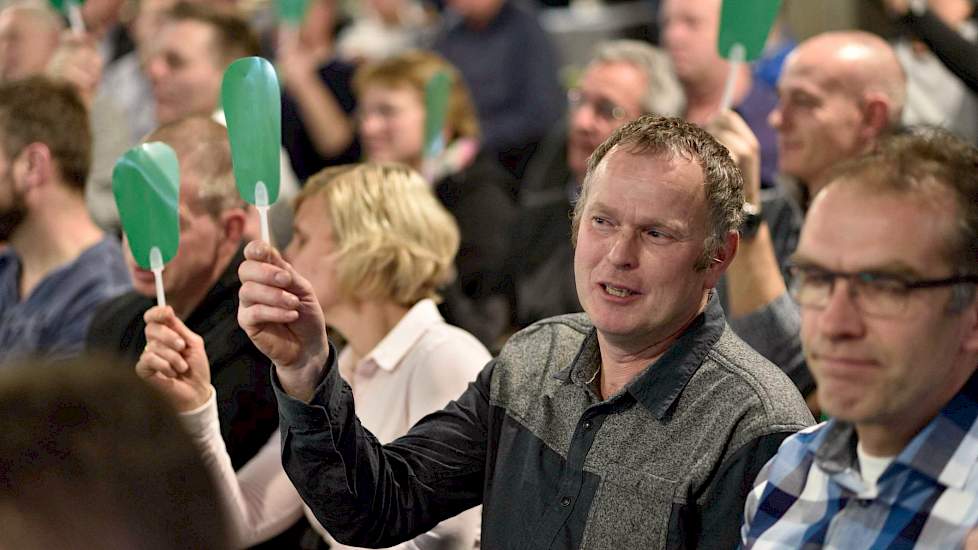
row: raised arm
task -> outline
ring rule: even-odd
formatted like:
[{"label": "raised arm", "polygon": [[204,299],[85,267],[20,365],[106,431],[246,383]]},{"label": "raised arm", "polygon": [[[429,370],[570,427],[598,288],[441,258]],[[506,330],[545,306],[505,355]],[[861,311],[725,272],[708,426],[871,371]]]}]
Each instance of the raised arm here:
[{"label": "raised arm", "polygon": [[239,472],[235,472],[221,435],[214,389],[210,383],[210,369],[202,339],[183,324],[170,307],[153,307],[145,313],[147,345],[136,366],[136,373],[159,389],[181,414],[183,424],[197,444],[216,484],[227,516],[231,523],[236,547],[248,547],[277,535],[293,524],[302,515],[301,500],[282,468],[279,457],[279,438],[277,432],[255,457],[250,460]]}]

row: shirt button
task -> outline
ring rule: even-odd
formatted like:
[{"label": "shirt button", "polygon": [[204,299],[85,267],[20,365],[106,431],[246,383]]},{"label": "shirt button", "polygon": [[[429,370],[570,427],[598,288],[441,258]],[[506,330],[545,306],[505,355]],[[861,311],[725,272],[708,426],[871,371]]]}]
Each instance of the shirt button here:
[{"label": "shirt button", "polygon": [[561,507],[566,507],[570,505],[571,503],[571,498],[566,496],[561,498],[560,503]]},{"label": "shirt button", "polygon": [[864,508],[868,507],[872,504],[872,500],[870,499],[858,499],[857,502],[859,506]]},{"label": "shirt button", "polygon": [[592,421],[590,420],[585,420],[582,425],[584,430],[590,430],[592,426]]}]

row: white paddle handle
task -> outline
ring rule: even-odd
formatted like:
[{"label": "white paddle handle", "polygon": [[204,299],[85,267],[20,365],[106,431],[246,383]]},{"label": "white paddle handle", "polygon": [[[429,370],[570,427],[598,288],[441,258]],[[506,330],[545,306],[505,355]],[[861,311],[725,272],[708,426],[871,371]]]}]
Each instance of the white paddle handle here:
[{"label": "white paddle handle", "polygon": [[150,251],[150,262],[151,270],[154,275],[155,286],[157,298],[157,302],[159,306],[166,306],[162,275],[164,268],[161,252],[159,248],[154,246]]},{"label": "white paddle handle", "polygon": [[269,203],[269,199],[266,185],[262,181],[256,182],[255,193],[255,204],[259,215],[261,235],[261,239],[265,242],[271,244],[268,219]]},{"label": "white paddle handle", "polygon": [[735,43],[730,50],[729,56],[730,66],[720,105],[720,112],[726,111],[732,107],[733,97],[738,74],[741,66],[744,62],[746,55],[746,51],[743,45],[739,43]]},{"label": "white paddle handle", "polygon": [[77,35],[85,34],[86,30],[85,24],[81,13],[81,9],[78,2],[74,0],[66,0],[69,23],[72,32]]}]

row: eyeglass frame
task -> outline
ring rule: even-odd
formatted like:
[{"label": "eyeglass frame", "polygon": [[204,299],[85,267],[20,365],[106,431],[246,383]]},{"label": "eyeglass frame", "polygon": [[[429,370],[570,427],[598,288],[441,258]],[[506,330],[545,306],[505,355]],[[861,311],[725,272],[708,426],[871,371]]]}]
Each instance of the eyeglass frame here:
[{"label": "eyeglass frame", "polygon": [[[586,104],[590,105],[596,116],[609,123],[620,122],[628,118],[628,113],[626,109],[608,100],[604,99],[596,101],[586,97],[580,88],[575,87],[567,90],[567,97],[568,107],[570,111],[575,111]],[[610,105],[610,110],[606,108]]]},{"label": "eyeglass frame", "polygon": [[[830,270],[815,266],[803,265],[792,262],[787,266],[792,279],[788,289],[791,295],[799,305],[816,309],[823,309],[828,306],[835,288],[836,281],[841,278],[846,279],[848,283],[848,295],[862,314],[877,317],[899,317],[905,313],[906,302],[900,307],[900,311],[889,313],[866,311],[866,307],[859,297],[865,297],[864,289],[874,282],[881,280],[897,284],[902,287],[898,295],[890,294],[901,299],[908,299],[914,291],[920,290],[946,287],[964,284],[978,284],[978,274],[967,274],[941,278],[912,280],[894,274],[876,273],[870,271],[850,272],[842,272]],[[800,298],[801,287],[804,283],[806,270],[816,272],[823,277],[829,277],[828,289],[820,303],[810,302],[806,303]],[[894,289],[876,288],[882,292],[890,292]]]}]

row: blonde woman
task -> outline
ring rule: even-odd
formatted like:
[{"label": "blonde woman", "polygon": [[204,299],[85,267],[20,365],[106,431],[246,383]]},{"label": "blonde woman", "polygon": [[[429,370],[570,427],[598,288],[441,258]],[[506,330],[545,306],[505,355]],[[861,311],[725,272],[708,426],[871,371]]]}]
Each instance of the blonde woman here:
[{"label": "blonde woman", "polygon": [[[327,169],[310,178],[296,202],[295,235],[284,256],[313,286],[328,323],[348,341],[337,361],[342,375],[352,389],[361,422],[384,444],[403,434],[420,418],[443,407],[462,392],[491,356],[471,334],[446,323],[436,309],[437,289],[451,279],[459,238],[455,223],[419,174],[401,165],[362,164]],[[292,524],[302,512],[302,503],[281,466],[279,435],[275,434],[256,457],[235,474],[222,443],[202,342],[174,316],[171,309],[155,307],[146,313],[148,345],[135,370],[171,398],[204,451],[205,461],[218,480],[240,547],[267,540]],[[474,509],[442,523],[398,548],[441,549],[472,549],[478,534],[478,510]],[[307,510],[310,521],[332,549],[347,548],[329,537]]]}]

